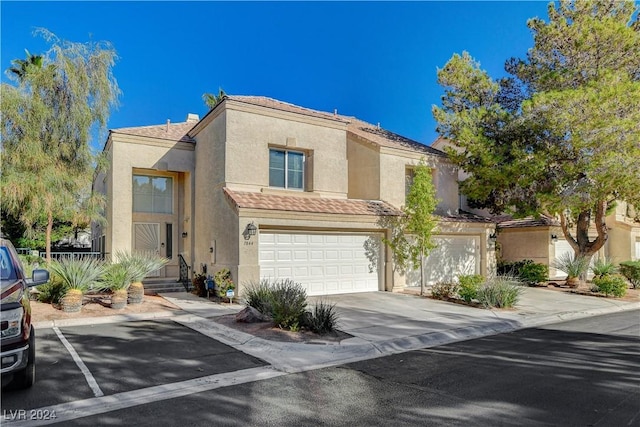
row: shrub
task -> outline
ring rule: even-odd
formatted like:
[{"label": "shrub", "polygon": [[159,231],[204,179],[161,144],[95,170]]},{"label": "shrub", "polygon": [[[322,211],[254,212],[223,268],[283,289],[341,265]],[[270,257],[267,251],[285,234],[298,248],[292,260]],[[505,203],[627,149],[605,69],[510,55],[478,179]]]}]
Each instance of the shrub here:
[{"label": "shrub", "polygon": [[594,288],[599,292],[603,293],[607,296],[612,295],[616,297],[622,297],[626,294],[628,286],[624,278],[620,275],[616,274],[606,275],[594,278],[593,280]]},{"label": "shrub", "polygon": [[205,297],[207,294],[206,286],[205,283],[206,279],[206,275],[197,273],[192,277],[192,282],[196,295],[200,297]]},{"label": "shrub", "polygon": [[531,262],[526,264],[522,266],[517,277],[522,281],[530,285],[536,285],[540,283],[548,280],[549,274],[549,269],[547,265],[539,263],[535,263]]},{"label": "shrub", "polygon": [[630,281],[634,289],[640,287],[640,260],[638,261],[627,261],[620,263],[619,270],[620,268],[620,273]]},{"label": "shrub", "polygon": [[478,291],[477,298],[484,307],[489,308],[506,308],[513,307],[517,302],[522,291],[522,288],[519,281],[513,277],[505,276],[499,276],[486,282]]},{"label": "shrub", "polygon": [[271,298],[271,286],[268,279],[263,279],[259,282],[250,282],[245,289],[243,293],[244,295],[244,304],[254,308],[263,314],[272,317]]},{"label": "shrub", "polygon": [[214,278],[215,285],[217,293],[220,298],[225,298],[228,290],[235,290],[235,285],[231,277],[231,273],[229,269],[224,268],[215,273]]},{"label": "shrub", "polygon": [[45,264],[45,260],[41,257],[32,255],[20,254],[18,256],[24,268],[25,276],[31,278],[33,270],[38,268],[42,268],[41,266]]},{"label": "shrub", "polygon": [[335,304],[319,301],[312,310],[305,313],[304,320],[304,326],[314,332],[322,334],[335,330],[338,320],[338,315],[335,309]]},{"label": "shrub", "polygon": [[458,278],[459,282],[459,288],[458,292],[460,296],[465,302],[470,303],[472,300],[477,298],[477,292],[484,280],[483,276],[479,275],[463,275]]},{"label": "shrub", "polygon": [[60,279],[56,277],[52,277],[48,283],[41,285],[37,286],[36,288],[38,292],[37,297],[38,301],[51,304],[51,303],[56,304],[60,303],[61,298],[63,297],[66,291],[64,285]]},{"label": "shrub", "polygon": [[271,308],[271,315],[275,324],[282,328],[287,329],[296,328],[303,324],[304,320],[303,316],[305,312],[307,304],[306,298],[307,298],[305,289],[299,284],[290,279],[282,279],[275,282],[271,287],[271,297],[269,301]]},{"label": "shrub", "polygon": [[451,282],[438,282],[432,286],[431,292],[433,298],[440,299],[455,298],[458,293],[458,284]]},{"label": "shrub", "polygon": [[103,289],[112,291],[121,290],[126,290],[131,283],[131,272],[126,265],[119,263],[112,263],[105,268],[102,280],[103,280]]},{"label": "shrub", "polygon": [[593,265],[590,267],[592,272],[593,272],[594,276],[599,277],[615,273],[616,269],[614,263],[610,261],[605,258],[599,258],[594,261]]},{"label": "shrub", "polygon": [[524,259],[526,260],[515,261],[511,261],[499,260],[497,264],[497,276],[506,276],[519,277],[521,271],[524,266],[535,263],[530,259]]}]

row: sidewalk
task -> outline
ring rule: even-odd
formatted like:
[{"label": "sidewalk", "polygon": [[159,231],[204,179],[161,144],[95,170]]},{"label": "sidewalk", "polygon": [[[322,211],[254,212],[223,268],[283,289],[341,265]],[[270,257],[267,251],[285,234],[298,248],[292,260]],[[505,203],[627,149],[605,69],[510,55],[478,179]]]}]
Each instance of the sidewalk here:
[{"label": "sidewalk", "polygon": [[217,323],[212,318],[240,311],[244,307],[239,304],[218,304],[185,292],[161,294],[164,299],[179,308],[178,310],[101,317],[66,319],[35,323],[36,328],[43,328],[169,318],[183,325],[269,363],[276,369],[286,372],[297,372],[372,358],[533,327],[591,316],[629,310],[640,309],[640,301],[626,301],[610,298],[600,298],[526,287],[515,310],[488,310],[406,294],[382,292],[336,295],[310,298],[312,304],[316,299],[335,303],[339,314],[339,329],[353,336],[338,343],[296,343],[266,340]]}]

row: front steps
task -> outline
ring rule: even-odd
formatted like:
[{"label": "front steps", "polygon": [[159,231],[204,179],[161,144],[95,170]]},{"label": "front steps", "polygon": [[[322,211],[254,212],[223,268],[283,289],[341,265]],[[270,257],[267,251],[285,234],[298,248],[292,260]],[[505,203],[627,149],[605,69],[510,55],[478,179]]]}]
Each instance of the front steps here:
[{"label": "front steps", "polygon": [[172,277],[168,277],[164,278],[148,278],[143,280],[144,290],[145,295],[155,295],[159,293],[180,292],[185,292],[185,288],[178,278]]}]

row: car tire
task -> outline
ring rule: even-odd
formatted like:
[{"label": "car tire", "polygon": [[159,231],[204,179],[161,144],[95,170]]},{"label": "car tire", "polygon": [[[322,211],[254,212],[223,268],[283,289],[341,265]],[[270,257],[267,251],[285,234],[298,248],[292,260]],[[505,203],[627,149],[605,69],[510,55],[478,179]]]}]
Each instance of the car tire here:
[{"label": "car tire", "polygon": [[31,329],[29,341],[28,360],[27,365],[24,369],[15,373],[13,380],[13,386],[17,389],[23,389],[30,388],[34,384],[36,372],[35,349],[35,332],[32,325]]}]

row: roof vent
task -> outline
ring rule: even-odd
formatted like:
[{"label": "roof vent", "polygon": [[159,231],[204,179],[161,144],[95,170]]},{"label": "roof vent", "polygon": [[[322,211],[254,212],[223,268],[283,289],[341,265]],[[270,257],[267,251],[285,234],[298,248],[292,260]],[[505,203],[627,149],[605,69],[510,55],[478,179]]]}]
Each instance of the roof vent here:
[{"label": "roof vent", "polygon": [[334,116],[337,116],[338,112],[338,110],[336,109],[334,109]]},{"label": "roof vent", "polygon": [[166,126],[166,132],[169,132],[170,123],[170,119],[167,119]]},{"label": "roof vent", "polygon": [[195,122],[199,121],[199,115],[197,114],[192,113],[188,113],[186,120],[186,122]]},{"label": "roof vent", "polygon": [[381,127],[380,126],[380,122],[377,122],[377,128],[379,131]]}]

